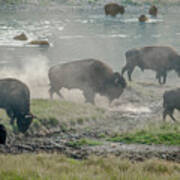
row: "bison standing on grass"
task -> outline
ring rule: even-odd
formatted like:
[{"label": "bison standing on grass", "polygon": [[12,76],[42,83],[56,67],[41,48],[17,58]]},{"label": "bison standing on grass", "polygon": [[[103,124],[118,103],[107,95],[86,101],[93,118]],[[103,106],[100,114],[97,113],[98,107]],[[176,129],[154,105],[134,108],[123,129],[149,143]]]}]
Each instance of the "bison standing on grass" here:
[{"label": "bison standing on grass", "polygon": [[82,60],[60,64],[52,66],[49,70],[50,89],[49,91],[50,93],[51,98],[52,98],[54,93],[58,94],[61,97],[59,90],[64,87],[65,88],[71,89],[76,88],[82,90],[87,101],[87,102],[94,103],[95,93],[99,93],[100,94],[108,97],[111,101],[114,99],[119,97],[122,93],[126,85],[125,79],[117,72],[113,72],[113,70],[109,66],[102,62],[98,60],[92,59],[85,59],[87,60]]},{"label": "bison standing on grass", "polygon": [[125,10],[125,8],[123,6],[119,5],[116,3],[109,3],[104,6],[105,13],[106,15],[110,15],[114,17],[118,14],[121,13],[119,14],[124,14]]},{"label": "bison standing on grass", "polygon": [[32,121],[33,117],[33,116],[30,112],[30,93],[28,88],[25,84],[20,81],[15,79],[8,78],[6,79],[1,79],[0,82],[0,108],[2,108],[6,110],[7,114],[11,119],[10,123],[12,124],[13,126],[15,118],[17,121],[17,125],[20,132],[25,133],[26,131],[29,127]]},{"label": "bison standing on grass", "polygon": [[[151,47],[136,48],[129,50],[125,53],[126,59],[126,64],[123,68],[122,71],[122,75],[127,71],[129,81],[131,81],[131,75],[135,67],[137,66],[143,71],[146,69],[154,70],[156,73],[156,80],[157,78],[160,84],[166,84],[167,72],[171,70],[175,70],[178,74],[180,77],[180,57],[174,49],[170,47],[162,46],[149,46]],[[161,77],[163,77],[163,82],[161,81]]]},{"label": "bison standing on grass", "polygon": [[163,106],[164,108],[163,117],[164,121],[166,117],[168,115],[173,119],[171,120],[175,121],[177,120],[173,117],[173,113],[175,109],[180,110],[180,88],[177,89],[168,91],[167,91],[164,93],[163,98]]}]

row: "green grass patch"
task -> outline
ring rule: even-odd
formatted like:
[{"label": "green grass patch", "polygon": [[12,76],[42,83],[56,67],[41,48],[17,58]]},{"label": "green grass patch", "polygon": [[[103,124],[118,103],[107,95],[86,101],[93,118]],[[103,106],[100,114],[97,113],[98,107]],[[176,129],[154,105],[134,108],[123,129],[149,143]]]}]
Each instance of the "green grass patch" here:
[{"label": "green grass patch", "polygon": [[75,141],[71,141],[67,143],[67,145],[72,147],[77,148],[83,146],[95,146],[104,144],[101,142],[89,139],[83,139],[85,138]]},{"label": "green grass patch", "polygon": [[119,142],[123,142],[128,144],[132,143],[145,144],[155,144],[174,145],[180,145],[180,126],[177,124],[169,124],[165,123],[165,124],[157,126],[158,127],[152,126],[150,125],[149,127],[142,130],[138,130],[135,132],[130,133],[120,134],[114,137],[108,138],[108,141]]}]

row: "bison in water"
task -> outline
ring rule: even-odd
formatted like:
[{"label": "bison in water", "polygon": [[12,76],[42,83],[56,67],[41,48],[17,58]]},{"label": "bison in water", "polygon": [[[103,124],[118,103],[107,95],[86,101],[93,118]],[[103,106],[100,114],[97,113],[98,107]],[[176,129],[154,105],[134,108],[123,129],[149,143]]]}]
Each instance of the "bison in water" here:
[{"label": "bison in water", "polygon": [[17,125],[20,132],[25,133],[26,131],[29,127],[32,121],[33,117],[33,116],[30,112],[30,93],[28,88],[25,84],[18,80],[10,78],[6,78],[8,79],[1,79],[0,82],[0,108],[2,108],[6,110],[7,114],[11,119],[10,123],[13,125],[14,124],[14,120],[17,119]]},{"label": "bison in water", "polygon": [[62,64],[55,65],[50,68],[48,73],[50,82],[50,96],[52,99],[54,93],[58,94],[61,97],[59,90],[64,87],[65,88],[71,89],[76,88],[82,90],[87,101],[87,102],[94,103],[95,92],[108,97],[110,101],[119,97],[122,93],[126,85],[125,79],[117,72],[113,72],[113,70],[109,66],[102,62],[98,60],[92,59],[85,59],[87,60],[82,60],[70,62]]},{"label": "bison in water", "polygon": [[180,98],[179,100],[180,94],[180,88],[177,89],[168,91],[167,91],[164,93],[163,98],[163,108],[164,106],[163,118],[165,121],[166,115],[169,115],[171,117],[173,121],[177,121],[176,120],[173,116],[173,113],[175,109],[180,110]]},{"label": "bison in water", "polygon": [[5,144],[6,142],[6,130],[4,126],[5,125],[0,124],[0,144]]},{"label": "bison in water", "polygon": [[109,3],[104,6],[105,14],[108,15],[115,16],[119,13],[122,14],[124,14],[125,10],[125,8],[123,6],[119,5],[116,3]]},{"label": "bison in water", "polygon": [[153,16],[157,16],[158,10],[158,8],[157,7],[153,5],[154,6],[151,6],[149,10],[149,14]]},{"label": "bison in water", "polygon": [[[156,80],[157,78],[160,84],[166,84],[167,72],[171,70],[175,70],[178,74],[180,77],[180,57],[174,49],[170,47],[162,46],[152,46],[150,47],[136,48],[129,50],[125,53],[126,59],[126,65],[123,67],[122,72],[122,76],[127,70],[128,76],[128,78],[131,82],[131,75],[135,67],[138,66],[143,72],[145,68],[146,69],[154,70],[156,73]],[[161,81],[161,77],[163,77],[163,82]]]}]

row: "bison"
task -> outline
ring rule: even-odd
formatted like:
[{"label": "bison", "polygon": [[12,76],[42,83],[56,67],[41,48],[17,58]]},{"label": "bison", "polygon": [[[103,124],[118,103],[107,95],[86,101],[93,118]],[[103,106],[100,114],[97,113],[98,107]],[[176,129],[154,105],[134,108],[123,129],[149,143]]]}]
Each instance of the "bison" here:
[{"label": "bison", "polygon": [[139,22],[145,22],[149,19],[144,15],[142,15],[138,18]]},{"label": "bison", "polygon": [[153,5],[154,6],[151,6],[149,10],[149,14],[153,16],[157,16],[158,10],[158,8],[157,7]]},{"label": "bison", "polygon": [[99,93],[99,94],[107,96],[111,102],[114,98],[118,98],[121,95],[123,91],[126,86],[126,82],[124,78],[117,72],[113,72],[113,70],[109,66],[102,62],[98,60],[92,59],[85,59],[87,60],[82,60],[70,62],[62,64],[55,65],[50,68],[48,74],[50,82],[50,86],[51,86],[49,90],[50,96],[52,99],[54,93],[55,93],[61,97],[59,90],[64,87],[69,89],[76,88],[82,90],[86,99],[87,102],[94,103],[94,101],[95,93]]},{"label": "bison", "polygon": [[6,142],[6,130],[4,126],[5,125],[0,124],[0,144],[5,144]]},{"label": "bison", "polygon": [[125,8],[123,6],[119,5],[116,3],[109,3],[104,6],[105,13],[106,15],[110,15],[114,17],[119,13],[122,14],[124,14],[125,10]]},{"label": "bison", "polygon": [[163,116],[164,121],[167,115],[168,115],[173,119],[171,120],[175,121],[177,120],[173,117],[173,113],[175,109],[180,110],[180,98],[179,100],[180,94],[180,88],[178,88],[173,90],[167,91],[166,90],[164,94],[163,95],[163,109],[164,107]]},{"label": "bison", "polygon": [[[180,77],[180,57],[174,49],[170,47],[164,46],[149,46],[151,47],[136,48],[128,50],[125,54],[126,58],[126,64],[122,69],[122,75],[127,71],[129,81],[131,81],[131,75],[135,67],[138,66],[143,72],[145,68],[146,69],[154,70],[156,73],[156,80],[157,78],[160,84],[166,84],[167,72],[171,70],[175,70],[178,74]],[[161,77],[163,77],[163,82],[161,81]]]},{"label": "bison", "polygon": [[17,122],[17,125],[20,132],[25,133],[26,131],[29,127],[32,121],[33,117],[33,116],[30,112],[30,93],[28,88],[25,84],[18,80],[10,78],[5,78],[7,79],[1,79],[0,82],[0,108],[2,108],[6,110],[7,114],[10,118],[11,119],[10,122],[11,125],[14,125],[14,121],[16,118]]}]

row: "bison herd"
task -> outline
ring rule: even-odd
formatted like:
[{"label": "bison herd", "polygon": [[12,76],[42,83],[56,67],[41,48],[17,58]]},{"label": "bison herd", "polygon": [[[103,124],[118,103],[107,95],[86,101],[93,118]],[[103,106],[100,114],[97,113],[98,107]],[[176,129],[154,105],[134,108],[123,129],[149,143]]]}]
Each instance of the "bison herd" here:
[{"label": "bison herd", "polygon": [[[49,68],[48,75],[50,84],[49,94],[52,99],[55,92],[58,96],[62,97],[60,92],[61,88],[74,89],[78,89],[82,90],[87,102],[94,104],[95,96],[96,93],[107,97],[111,101],[120,97],[126,87],[126,81],[123,76],[125,72],[127,72],[129,81],[132,81],[131,75],[135,67],[139,67],[143,72],[146,68],[156,72],[156,77],[160,83],[165,85],[168,71],[173,70],[177,72],[180,76],[180,57],[176,51],[173,48],[165,46],[149,46],[151,47],[136,48],[130,49],[125,53],[126,61],[126,65],[122,69],[121,75],[119,72],[114,72],[110,66],[99,60],[93,59],[87,59],[69,62],[55,65]],[[6,112],[10,119],[10,123],[13,127],[15,121],[20,132],[25,133],[31,124],[34,117],[30,111],[30,91],[26,84],[18,80],[12,78],[0,79],[0,108],[3,108]],[[168,114],[174,122],[176,120],[173,116],[174,109],[180,110],[180,102],[178,98],[180,95],[180,89],[164,92],[163,99],[163,106],[164,108],[163,115],[164,120]],[[6,131],[4,125],[0,125],[0,144],[5,143]]]},{"label": "bison herd", "polygon": [[[74,89],[74,88],[82,90],[87,102],[94,104],[95,96],[96,93],[107,97],[111,101],[120,97],[127,85],[125,78],[123,76],[126,71],[129,79],[127,80],[132,81],[132,74],[135,68],[138,67],[143,71],[147,69],[153,70],[156,74],[156,78],[160,84],[165,84],[166,82],[168,71],[174,70],[180,77],[180,56],[173,48],[166,46],[151,46],[147,47],[129,49],[125,52],[126,62],[125,66],[122,68],[121,73],[113,71],[111,67],[102,61],[94,59],[86,59],[55,65],[49,68],[48,74],[50,85],[49,93],[52,100],[54,93],[61,97],[62,97],[60,92],[61,88]],[[30,110],[30,91],[26,84],[16,79],[10,78],[0,79],[0,108],[5,110],[10,119],[10,123],[13,127],[15,121],[19,131],[25,134],[32,122],[34,117]],[[176,120],[173,115],[174,109],[180,110],[180,100],[176,97],[180,97],[180,88],[170,91],[166,91],[163,95],[163,118],[164,120],[168,114],[174,122]],[[115,3],[109,3],[104,6],[105,14],[108,15],[115,16],[120,13],[121,14],[125,14],[125,8],[122,6]],[[0,144],[5,144],[6,140],[6,130],[4,125],[0,124]],[[149,10],[149,15],[157,16],[158,9],[153,5]],[[139,21],[147,21],[146,16],[141,16]]]},{"label": "bison herd", "polygon": [[[125,13],[125,9],[124,6],[120,5],[116,3],[109,3],[105,5],[104,8],[105,15],[109,15],[113,17],[114,17],[119,14],[123,15]],[[156,17],[158,13],[158,8],[154,5],[152,5],[149,9],[148,13],[150,13],[148,14],[154,17]],[[143,14],[144,15],[140,15],[138,19],[140,23],[141,22],[145,22],[149,19],[148,18],[147,16]]]}]

